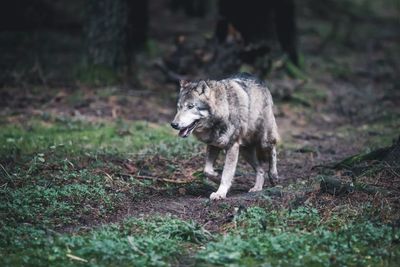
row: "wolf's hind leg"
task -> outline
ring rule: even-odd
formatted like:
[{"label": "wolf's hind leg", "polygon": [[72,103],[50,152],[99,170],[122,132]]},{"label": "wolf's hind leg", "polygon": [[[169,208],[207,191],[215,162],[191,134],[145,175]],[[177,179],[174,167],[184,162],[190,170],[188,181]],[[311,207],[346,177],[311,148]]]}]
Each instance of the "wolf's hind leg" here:
[{"label": "wolf's hind leg", "polygon": [[206,156],[206,160],[204,169],[204,173],[208,176],[218,176],[218,174],[215,170],[214,172],[214,164],[219,154],[220,150],[220,148],[214,146],[208,145],[207,147]]},{"label": "wolf's hind leg", "polygon": [[221,179],[221,183],[217,191],[218,192],[215,192],[210,195],[210,199],[214,200],[227,198],[226,197],[226,195],[231,186],[234,176],[238,160],[239,152],[239,145],[238,143],[234,143],[229,149],[227,149],[224,167]]},{"label": "wolf's hind leg", "polygon": [[264,183],[264,174],[265,174],[264,170],[262,166],[257,158],[256,151],[255,147],[249,147],[251,148],[246,148],[242,150],[242,154],[244,158],[252,167],[256,173],[256,178],[255,185],[248,191],[250,192],[254,192],[261,191],[263,187]]},{"label": "wolf's hind leg", "polygon": [[266,144],[262,144],[258,149],[257,147],[257,156],[260,162],[266,162],[268,159],[269,166],[268,177],[269,175],[269,180],[272,186],[274,186],[278,179],[277,165],[276,144],[270,143],[264,143]]}]

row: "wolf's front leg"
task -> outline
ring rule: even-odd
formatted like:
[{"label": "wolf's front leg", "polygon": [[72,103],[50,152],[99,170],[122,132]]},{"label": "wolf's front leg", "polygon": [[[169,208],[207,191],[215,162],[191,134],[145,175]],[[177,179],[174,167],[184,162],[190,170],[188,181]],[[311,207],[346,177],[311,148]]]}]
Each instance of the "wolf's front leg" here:
[{"label": "wolf's front leg", "polygon": [[218,174],[215,170],[214,172],[214,164],[217,158],[220,151],[220,148],[214,146],[208,145],[207,148],[206,157],[206,161],[205,165],[204,172],[207,176],[218,176]]},{"label": "wolf's front leg", "polygon": [[238,160],[239,152],[239,143],[235,143],[227,150],[221,181],[221,183],[217,191],[211,194],[209,198],[213,200],[226,198],[226,195],[228,191],[231,186],[232,182],[235,172]]},{"label": "wolf's front leg", "polygon": [[277,160],[276,149],[275,145],[270,149],[269,166],[269,179],[272,186],[274,186],[278,180],[279,179],[277,169]]}]

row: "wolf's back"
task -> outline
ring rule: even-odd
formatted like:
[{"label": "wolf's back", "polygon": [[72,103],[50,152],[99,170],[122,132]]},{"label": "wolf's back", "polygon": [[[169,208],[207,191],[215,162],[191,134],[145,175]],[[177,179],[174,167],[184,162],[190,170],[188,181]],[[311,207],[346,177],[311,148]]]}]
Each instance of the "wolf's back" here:
[{"label": "wolf's back", "polygon": [[[239,73],[239,74],[232,76],[226,80],[226,83],[233,84],[234,90],[231,95],[231,97],[237,97],[239,101],[230,101],[234,113],[239,112],[234,117],[238,116],[241,117],[241,121],[247,123],[249,132],[254,132],[261,128],[268,132],[268,138],[271,143],[276,143],[280,140],[275,119],[273,112],[273,103],[272,96],[268,88],[267,83],[248,73]],[[225,89],[230,90],[229,85]]]}]

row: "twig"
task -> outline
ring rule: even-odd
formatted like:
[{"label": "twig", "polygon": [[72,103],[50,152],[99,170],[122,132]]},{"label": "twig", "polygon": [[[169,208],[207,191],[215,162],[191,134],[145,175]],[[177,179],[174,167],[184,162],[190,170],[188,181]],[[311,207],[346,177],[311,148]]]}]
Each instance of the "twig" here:
[{"label": "twig", "polygon": [[133,250],[137,252],[143,256],[148,256],[145,253],[138,248],[137,247],[133,242],[132,240],[132,236],[128,236],[127,238],[129,243],[131,246]]},{"label": "twig", "polygon": [[88,260],[84,259],[74,255],[70,254],[66,254],[66,256],[74,260],[80,261],[83,262],[88,262]]},{"label": "twig", "polygon": [[7,171],[4,166],[0,163],[0,166],[3,170],[10,180],[12,180],[12,178]]},{"label": "twig", "polygon": [[165,178],[155,177],[149,176],[137,175],[133,175],[133,177],[141,179],[148,179],[161,181],[166,182],[180,184],[184,184],[193,182],[196,179],[182,180],[177,180]]},{"label": "twig", "polygon": [[113,179],[111,175],[104,171],[102,171],[111,182],[113,181]]},{"label": "twig", "polygon": [[330,169],[334,169],[335,167],[335,163],[331,163],[329,164],[321,164],[315,165],[311,167],[311,170],[314,170],[318,168]]},{"label": "twig", "polygon": [[125,176],[131,176],[135,178],[142,179],[153,180],[167,182],[169,183],[184,184],[193,182],[195,179],[195,178],[187,180],[177,180],[165,178],[156,177],[152,176],[138,175],[134,175],[121,173],[121,174],[118,175]]}]

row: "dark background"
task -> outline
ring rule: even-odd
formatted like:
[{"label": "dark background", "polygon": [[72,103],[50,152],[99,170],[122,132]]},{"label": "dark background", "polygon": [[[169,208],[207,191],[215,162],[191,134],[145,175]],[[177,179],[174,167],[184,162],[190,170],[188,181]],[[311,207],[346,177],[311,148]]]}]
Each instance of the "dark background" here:
[{"label": "dark background", "polygon": [[[340,46],[352,50],[384,50],[379,41],[398,38],[398,1],[390,0],[377,4],[372,1],[319,1],[315,0],[297,1],[293,0],[271,1],[229,1],[171,0],[153,1],[149,0],[131,1],[122,0],[76,1],[17,0],[13,1],[2,1],[0,11],[0,35],[1,63],[0,85],[27,83],[65,84],[73,85],[80,81],[89,84],[101,85],[113,83],[138,82],[138,71],[153,71],[148,66],[159,68],[162,73],[154,74],[170,81],[182,77],[219,77],[236,72],[245,64],[250,64],[251,72],[267,78],[270,72],[272,61],[284,55],[292,63],[301,67],[301,53],[313,52],[325,56],[322,52],[331,46]],[[299,42],[304,35],[313,40],[313,44]],[[371,31],[375,28],[382,29],[378,36],[372,36]]]},{"label": "dark background", "polygon": [[[160,57],[166,65],[158,65],[168,78],[174,80],[180,75],[199,76],[199,74],[220,76],[237,71],[243,62],[254,63],[257,58],[271,53],[274,45],[278,44],[292,62],[298,65],[297,35],[294,0],[276,1],[260,1],[254,0],[244,3],[240,1],[184,1],[180,0],[162,1],[128,1],[124,0],[112,1],[36,1],[18,0],[16,1],[3,1],[0,13],[1,47],[2,54],[1,61],[2,73],[0,79],[1,84],[11,84],[23,81],[31,83],[72,83],[77,80],[98,85],[126,81],[126,77],[135,76],[135,69],[147,67],[137,60],[143,55],[148,61]],[[265,74],[267,66],[261,63],[260,67]],[[172,71],[175,76],[167,75],[168,71]],[[107,77],[102,77],[105,72]]]}]

